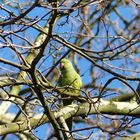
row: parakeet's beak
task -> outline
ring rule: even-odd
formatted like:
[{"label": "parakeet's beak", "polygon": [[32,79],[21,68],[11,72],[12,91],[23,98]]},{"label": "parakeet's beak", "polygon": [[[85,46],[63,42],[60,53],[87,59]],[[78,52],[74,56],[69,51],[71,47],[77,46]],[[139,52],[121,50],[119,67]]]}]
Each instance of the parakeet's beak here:
[{"label": "parakeet's beak", "polygon": [[60,62],[60,69],[63,69],[64,67],[64,63]]}]

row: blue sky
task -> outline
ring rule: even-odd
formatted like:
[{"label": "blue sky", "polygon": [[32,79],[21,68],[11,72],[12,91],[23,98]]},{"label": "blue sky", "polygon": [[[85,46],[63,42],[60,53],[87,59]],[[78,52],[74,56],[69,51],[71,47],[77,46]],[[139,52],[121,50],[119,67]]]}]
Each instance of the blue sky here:
[{"label": "blue sky", "polygon": [[[71,39],[69,35],[74,35],[71,33],[76,33],[79,29],[81,25],[80,19],[76,17],[75,19],[76,14],[77,15],[78,11],[75,11],[69,18],[69,22],[65,24],[62,26],[60,26],[60,23],[64,23],[66,21],[66,17],[61,18],[54,29],[54,33],[59,33],[59,34],[67,39],[69,37],[71,43],[75,43],[75,39],[71,37]],[[84,84],[87,84],[92,80],[90,76],[90,71],[89,66],[90,68],[91,63],[85,59],[82,59],[78,61],[78,65],[80,70],[80,75],[84,74],[82,78]],[[102,30],[97,37],[93,40],[91,45],[93,45],[92,49],[95,51],[103,50],[102,49],[106,42],[106,38],[104,38],[106,35],[105,28],[101,22],[101,26]],[[118,10],[121,14],[128,21],[129,21],[137,14],[139,14],[139,11],[133,6],[129,7],[125,5],[121,6],[123,5],[119,6]],[[10,60],[14,62],[19,62],[17,57],[15,57],[15,54],[11,49],[7,48],[1,48],[0,57]],[[25,32],[19,33],[20,35],[24,36],[29,39],[33,43],[38,35],[40,33],[31,27]],[[31,18],[39,19],[40,18],[46,14],[48,10],[38,7],[40,8],[36,8],[30,12],[28,16]],[[34,130],[35,136],[36,134],[39,138],[43,138],[46,137],[47,132],[46,125],[43,125]],[[124,59],[115,60],[111,61],[104,61],[108,64],[119,68],[123,67],[124,69],[123,64],[125,64],[128,59],[126,61],[125,57]],[[113,12],[112,13],[108,15],[108,17],[111,21],[115,21],[118,25],[119,27],[123,29],[124,25],[117,15]],[[112,75],[105,73],[97,82],[98,85],[104,85],[107,81],[108,79],[112,77]],[[121,83],[116,80],[109,85],[111,87],[119,88],[123,90],[127,88]],[[12,68],[1,63],[0,64],[1,69],[2,67],[1,73],[4,73],[6,68],[7,69],[9,69],[14,72],[18,72],[18,69]],[[52,59],[50,56],[45,62],[41,69],[42,71],[45,69],[45,65],[49,69],[52,64]],[[116,35],[113,30],[112,27],[109,27],[111,25],[107,25],[109,28],[108,27],[109,32],[109,36]],[[49,16],[47,16],[43,19],[44,20],[39,22],[39,25],[43,27],[43,26],[46,22],[47,21]],[[22,45],[22,40],[15,38],[13,43],[18,45]],[[102,73],[99,68],[95,68],[97,78]],[[113,46],[116,46],[124,42],[121,38],[119,41],[114,42]],[[124,72],[120,70],[117,71],[118,72],[125,75],[132,75],[132,72]],[[4,17],[9,16],[6,13],[1,10],[0,11],[1,17]],[[128,82],[135,88],[137,87],[137,82],[130,82],[132,81]],[[95,35],[97,29],[97,25],[96,24],[92,30],[94,36],[94,33]],[[128,65],[126,69],[131,69],[135,70],[135,66]],[[6,6],[4,6],[17,14],[18,14],[18,11],[16,11],[12,8]],[[97,8],[96,6],[92,6],[90,10],[90,15],[93,11],[93,10]],[[9,27],[3,27],[2,29],[8,32],[10,30],[11,30]],[[17,30],[17,29],[22,26],[16,26],[12,28],[12,32],[13,31]],[[52,40],[53,44],[57,46],[57,45],[61,45]],[[101,11],[100,11],[95,18],[96,19],[101,13]],[[47,57],[48,50],[46,48],[46,52],[45,57]],[[10,140],[13,135],[7,138],[7,140]],[[62,51],[63,53],[68,49],[63,49]],[[15,107],[13,110],[12,108],[12,112],[16,111]],[[0,17],[0,21],[4,20]],[[98,63],[102,65],[102,61]],[[108,39],[112,41],[112,38]],[[138,47],[136,44],[134,47]],[[140,76],[138,72],[137,76]],[[134,61],[130,60],[128,60],[132,62]],[[115,71],[117,70],[112,68]],[[40,130],[44,130],[45,131],[40,131]],[[87,49],[87,46],[83,46],[86,47]],[[129,89],[126,90],[129,91]]]}]

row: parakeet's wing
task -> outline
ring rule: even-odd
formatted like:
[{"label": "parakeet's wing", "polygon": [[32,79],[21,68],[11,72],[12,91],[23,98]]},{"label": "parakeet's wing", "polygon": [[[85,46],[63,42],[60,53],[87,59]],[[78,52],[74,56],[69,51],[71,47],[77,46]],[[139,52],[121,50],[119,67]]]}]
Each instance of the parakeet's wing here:
[{"label": "parakeet's wing", "polygon": [[82,81],[80,76],[77,72],[73,71],[69,72],[68,73],[64,75],[62,74],[59,79],[58,84],[58,86],[63,87],[67,86],[68,90],[69,91],[73,92],[69,94],[72,96],[76,96],[80,95],[80,89],[82,86]]}]

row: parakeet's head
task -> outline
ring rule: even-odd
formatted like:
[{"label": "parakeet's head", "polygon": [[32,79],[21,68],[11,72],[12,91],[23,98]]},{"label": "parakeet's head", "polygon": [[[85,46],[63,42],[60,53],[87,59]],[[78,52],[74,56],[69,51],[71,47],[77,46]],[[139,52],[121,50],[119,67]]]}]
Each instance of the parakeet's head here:
[{"label": "parakeet's head", "polygon": [[69,69],[72,68],[73,68],[72,63],[67,59],[62,59],[60,62],[60,67],[61,71],[65,70],[64,71]]}]

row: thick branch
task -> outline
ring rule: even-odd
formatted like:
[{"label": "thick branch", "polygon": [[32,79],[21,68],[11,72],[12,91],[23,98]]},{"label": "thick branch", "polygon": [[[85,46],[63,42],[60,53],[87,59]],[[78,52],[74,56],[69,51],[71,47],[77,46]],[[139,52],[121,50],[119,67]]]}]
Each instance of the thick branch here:
[{"label": "thick branch", "polygon": [[[106,101],[101,99],[99,102],[98,99],[94,99],[92,100],[94,104],[90,105],[89,103],[83,103],[79,105],[75,104],[69,105],[63,108],[59,111],[54,113],[55,117],[55,118],[59,118],[62,114],[65,119],[69,118],[73,116],[78,116],[90,114],[98,114],[98,113],[114,115],[126,115],[133,116],[139,118],[140,116],[140,106],[136,103],[122,102]],[[12,123],[5,124],[0,126],[0,135],[9,134],[7,133],[12,133],[20,131],[24,131],[28,129],[28,125],[27,120],[24,120],[24,121]],[[32,128],[36,128],[36,127],[45,123],[49,121],[46,115],[41,114],[35,117],[30,119],[30,125]],[[43,115],[43,117],[41,116]]]}]

